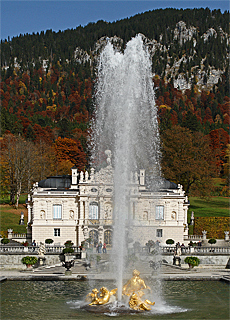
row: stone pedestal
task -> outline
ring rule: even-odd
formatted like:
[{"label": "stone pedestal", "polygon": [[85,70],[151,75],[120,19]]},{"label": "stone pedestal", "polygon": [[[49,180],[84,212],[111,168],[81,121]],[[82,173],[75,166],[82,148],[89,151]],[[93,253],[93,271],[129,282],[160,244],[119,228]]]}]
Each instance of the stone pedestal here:
[{"label": "stone pedestal", "polygon": [[178,266],[180,267],[181,265],[181,260],[180,256],[174,256],[173,261],[173,265]]},{"label": "stone pedestal", "polygon": [[72,275],[72,271],[70,270],[66,270],[65,273],[66,276],[71,276]]},{"label": "stone pedestal", "polygon": [[38,257],[38,265],[39,267],[45,265],[45,262],[46,258],[44,257]]},{"label": "stone pedestal", "polygon": [[225,237],[225,241],[229,241],[229,231],[224,231]]}]

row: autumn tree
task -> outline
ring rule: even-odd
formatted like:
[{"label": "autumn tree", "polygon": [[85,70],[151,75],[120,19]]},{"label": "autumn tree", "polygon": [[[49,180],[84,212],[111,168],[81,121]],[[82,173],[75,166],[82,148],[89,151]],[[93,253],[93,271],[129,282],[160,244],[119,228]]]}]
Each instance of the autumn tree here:
[{"label": "autumn tree", "polygon": [[[33,142],[26,141],[21,137],[16,137],[12,135],[6,135],[4,138],[2,154],[3,159],[5,167],[4,172],[8,177],[9,182],[10,196],[10,202],[18,207],[19,199],[22,189],[25,185],[28,192],[28,185],[32,180],[33,172],[35,168],[34,164],[35,162],[35,151]],[[14,200],[16,195],[16,201]]]},{"label": "autumn tree", "polygon": [[74,140],[69,138],[64,138],[58,137],[55,141],[54,145],[58,162],[59,169],[58,167],[58,173],[65,174],[69,173],[70,169],[73,165],[77,166],[79,170],[84,170],[86,163],[86,156],[85,152],[84,152],[81,144],[78,140]]},{"label": "autumn tree", "polygon": [[36,165],[35,180],[38,181],[45,179],[47,176],[51,176],[56,174],[57,163],[57,159],[55,149],[53,144],[51,145],[40,139],[41,140],[36,143],[36,159],[35,161]]},{"label": "autumn tree", "polygon": [[215,161],[216,169],[217,174],[220,175],[220,173],[223,173],[223,163],[225,162],[224,160],[226,153],[227,145],[228,145],[230,141],[230,137],[229,135],[224,129],[220,128],[218,129],[212,130],[209,134],[211,144],[211,148],[213,156],[213,161]]},{"label": "autumn tree", "polygon": [[192,133],[189,129],[178,126],[174,126],[173,128],[165,131],[162,135],[162,172],[165,178],[183,186],[187,195],[192,192],[200,196],[205,196],[210,193],[211,179],[213,171],[213,167],[211,159],[211,152],[208,138],[199,132]]}]

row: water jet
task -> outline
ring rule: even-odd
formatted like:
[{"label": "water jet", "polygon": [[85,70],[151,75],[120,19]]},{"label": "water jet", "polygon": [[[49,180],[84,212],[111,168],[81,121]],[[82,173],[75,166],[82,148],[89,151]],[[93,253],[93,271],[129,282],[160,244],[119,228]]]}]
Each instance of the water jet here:
[{"label": "water jet", "polygon": [[112,258],[111,265],[117,285],[117,300],[122,302],[122,289],[125,270],[124,266],[128,251],[127,239],[130,237],[135,239],[135,233],[132,229],[132,222],[130,218],[130,209],[132,193],[131,185],[133,180],[138,180],[137,170],[140,170],[140,183],[145,191],[145,178],[149,188],[156,191],[160,183],[160,143],[157,116],[157,108],[155,104],[150,58],[147,49],[143,44],[142,35],[138,35],[128,42],[123,54],[115,50],[109,41],[100,55],[98,70],[98,78],[95,97],[96,111],[91,127],[92,131],[91,151],[92,155],[92,165],[103,166],[103,154],[107,154],[107,164],[113,166],[114,174],[113,215],[114,222],[113,233]]}]

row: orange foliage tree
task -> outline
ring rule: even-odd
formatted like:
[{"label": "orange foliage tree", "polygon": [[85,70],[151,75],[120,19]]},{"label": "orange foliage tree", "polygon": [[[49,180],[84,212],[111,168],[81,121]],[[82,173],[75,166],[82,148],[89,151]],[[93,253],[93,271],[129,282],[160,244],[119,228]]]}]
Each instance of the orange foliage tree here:
[{"label": "orange foliage tree", "polygon": [[224,160],[226,153],[227,146],[230,142],[230,137],[229,135],[224,129],[220,128],[218,129],[212,130],[209,134],[209,135],[211,142],[211,148],[214,156],[217,173],[219,175],[223,169]]},{"label": "orange foliage tree", "polygon": [[54,145],[58,162],[58,173],[61,174],[65,174],[69,173],[70,169],[73,165],[77,166],[79,170],[84,170],[86,165],[86,156],[85,152],[84,152],[81,144],[78,140],[74,140],[69,138],[64,138],[58,137],[55,141]]},{"label": "orange foliage tree", "polygon": [[213,168],[211,158],[211,152],[208,139],[202,133],[198,132],[192,133],[189,129],[178,126],[175,126],[170,129],[165,130],[162,135],[162,172],[165,178],[177,183],[182,184],[187,195],[191,192],[199,196],[204,196],[209,194],[211,190],[211,179],[213,172]]}]

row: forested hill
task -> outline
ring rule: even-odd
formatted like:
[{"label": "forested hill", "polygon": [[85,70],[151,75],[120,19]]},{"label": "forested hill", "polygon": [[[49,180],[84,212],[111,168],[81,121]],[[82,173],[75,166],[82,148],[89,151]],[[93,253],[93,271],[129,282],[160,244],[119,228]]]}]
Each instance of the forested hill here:
[{"label": "forested hill", "polygon": [[[5,183],[6,192],[17,187],[13,173],[11,183],[6,179],[9,172],[9,150],[18,140],[27,142],[26,146],[36,148],[37,171],[31,172],[25,183],[25,176],[21,184],[28,188],[33,181],[41,180],[47,175],[69,173],[71,166],[76,163],[80,170],[88,167],[87,131],[88,124],[93,112],[93,87],[98,56],[109,38],[115,47],[122,51],[130,39],[138,33],[142,34],[144,45],[148,47],[152,61],[153,80],[155,85],[156,103],[159,109],[159,122],[162,141],[176,128],[180,128],[195,136],[197,132],[209,140],[209,148],[213,156],[214,169],[208,169],[211,176],[225,175],[229,154],[228,146],[229,142],[229,70],[228,66],[229,52],[229,12],[222,13],[218,10],[211,11],[207,9],[174,9],[154,10],[112,23],[101,21],[90,23],[85,27],[79,26],[75,29],[56,32],[49,30],[30,35],[28,34],[1,41],[1,131],[3,156],[1,166]],[[162,173],[173,181],[184,184],[179,173],[177,177],[172,177],[163,168]]]}]

